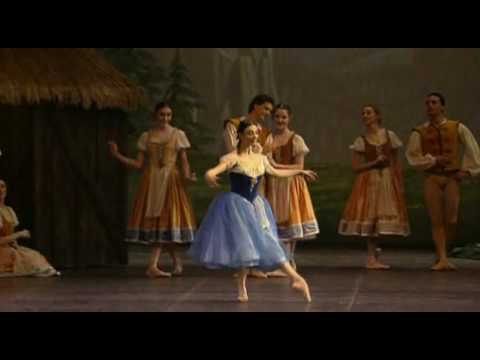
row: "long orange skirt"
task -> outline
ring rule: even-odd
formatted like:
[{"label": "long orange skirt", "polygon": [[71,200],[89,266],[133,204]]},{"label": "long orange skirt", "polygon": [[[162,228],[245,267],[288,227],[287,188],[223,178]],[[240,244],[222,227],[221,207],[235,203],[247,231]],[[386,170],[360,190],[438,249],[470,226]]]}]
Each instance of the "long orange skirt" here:
[{"label": "long orange skirt", "polygon": [[20,277],[25,276],[44,277],[48,277],[57,275],[57,271],[52,267],[43,255],[36,251],[28,248],[16,245],[4,245],[0,247],[0,277]]},{"label": "long orange skirt", "polygon": [[133,211],[129,220],[126,242],[135,243],[147,245],[158,244],[179,243],[177,244],[189,243],[193,241],[196,223],[194,214],[190,199],[186,192],[179,173],[177,169],[173,169],[167,181],[163,186],[167,186],[167,193],[163,209],[159,218],[146,218],[147,205],[150,188],[150,170],[147,168],[144,172],[134,203]]},{"label": "long orange skirt", "polygon": [[339,234],[348,236],[377,237],[381,235],[410,236],[410,230],[407,209],[400,181],[395,171],[388,168],[382,171],[376,170],[372,170],[361,174],[356,178],[351,195],[348,201],[342,218],[339,227]]},{"label": "long orange skirt", "polygon": [[[267,196],[272,208],[274,214],[277,219],[277,225],[280,240],[285,241],[315,239],[320,232],[314,209],[309,191],[308,186],[303,176],[297,176],[289,179],[281,179],[273,177],[268,177]],[[283,193],[288,191],[288,194]]]}]

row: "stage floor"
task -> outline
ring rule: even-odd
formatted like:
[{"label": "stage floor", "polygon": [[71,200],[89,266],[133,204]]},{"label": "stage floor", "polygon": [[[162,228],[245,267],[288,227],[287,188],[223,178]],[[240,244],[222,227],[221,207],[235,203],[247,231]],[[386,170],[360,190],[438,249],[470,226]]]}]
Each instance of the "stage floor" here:
[{"label": "stage floor", "polygon": [[[235,283],[231,273],[222,271],[209,271],[187,264],[184,278],[150,280],[144,277],[143,265],[147,260],[149,254],[139,251],[131,253],[131,265],[127,268],[93,270],[77,272],[66,272],[62,278],[42,279],[23,278],[0,279],[0,311],[5,312],[21,311],[26,312],[38,311],[127,312],[341,312],[458,311],[480,311],[480,261],[453,260],[460,268],[460,272],[434,273],[428,270],[434,260],[432,254],[418,251],[388,250],[383,259],[395,267],[390,272],[369,272],[361,268],[365,259],[365,253],[357,250],[302,250],[297,257],[301,272],[309,280],[314,302],[307,305],[299,294],[290,289],[288,279],[249,280],[250,304],[235,303],[236,293]],[[168,257],[162,257],[163,264],[169,261]]]}]

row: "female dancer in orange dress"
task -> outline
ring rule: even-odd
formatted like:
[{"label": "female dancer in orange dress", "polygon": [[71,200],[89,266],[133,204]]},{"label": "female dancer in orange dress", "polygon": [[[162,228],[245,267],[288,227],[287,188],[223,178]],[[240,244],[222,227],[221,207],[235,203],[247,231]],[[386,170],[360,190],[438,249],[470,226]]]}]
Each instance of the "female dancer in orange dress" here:
[{"label": "female dancer in orange dress", "polygon": [[44,277],[58,276],[60,273],[56,271],[40,253],[25,247],[18,245],[17,241],[21,239],[28,239],[32,236],[28,230],[16,232],[15,229],[19,224],[17,216],[13,209],[5,205],[5,199],[7,195],[7,185],[4,180],[0,180],[0,277],[19,277],[23,276]]},{"label": "female dancer in orange dress", "polygon": [[109,142],[112,155],[122,163],[132,168],[143,169],[143,176],[134,203],[134,207],[128,223],[127,242],[153,246],[149,265],[147,271],[147,276],[154,278],[161,277],[169,277],[173,274],[159,270],[158,263],[163,248],[169,252],[174,262],[174,270],[173,275],[181,275],[183,271],[182,262],[176,251],[176,244],[189,244],[193,239],[196,223],[190,199],[186,193],[184,184],[177,166],[178,158],[181,162],[184,178],[191,181],[196,181],[195,174],[191,172],[187,155],[190,144],[184,132],[170,125],[172,118],[172,109],[167,103],[161,103],[156,106],[154,114],[152,128],[141,136],[138,143],[138,154],[137,159],[130,159],[120,154],[117,145],[113,142]]},{"label": "female dancer in orange dress", "polygon": [[362,118],[366,128],[366,134],[358,138],[351,147],[353,154],[353,169],[358,174],[356,179],[339,227],[339,234],[347,236],[356,236],[368,239],[368,252],[367,269],[376,270],[385,270],[391,268],[378,260],[379,254],[377,243],[380,236],[409,236],[410,230],[406,205],[404,195],[403,179],[401,167],[398,157],[398,149],[402,147],[402,143],[395,133],[382,127],[382,120],[380,112],[376,106],[368,105],[363,108]]},{"label": "female dancer in orange dress", "polygon": [[[292,266],[296,268],[294,256],[297,241],[315,239],[320,232],[307,183],[303,175],[290,178],[281,178],[268,176],[267,196],[276,219],[280,240],[286,243],[290,251]],[[275,122],[274,132],[267,138],[265,150],[271,158],[275,168],[287,170],[303,170],[305,157],[310,151],[301,136],[290,130],[289,126],[293,113],[290,106],[282,104],[275,107],[273,114]]]}]

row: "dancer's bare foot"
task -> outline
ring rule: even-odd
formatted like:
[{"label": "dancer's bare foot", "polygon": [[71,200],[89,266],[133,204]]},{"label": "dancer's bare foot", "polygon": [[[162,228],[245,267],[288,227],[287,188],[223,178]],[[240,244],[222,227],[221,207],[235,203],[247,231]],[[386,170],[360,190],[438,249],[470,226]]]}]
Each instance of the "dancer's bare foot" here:
[{"label": "dancer's bare foot", "polygon": [[267,273],[267,276],[270,278],[285,278],[289,276],[281,270],[275,270],[277,271]]},{"label": "dancer's bare foot", "polygon": [[146,276],[152,279],[161,278],[171,278],[172,276],[170,273],[164,272],[160,270],[157,268],[148,268],[146,272]]},{"label": "dancer's bare foot", "polygon": [[380,262],[376,260],[370,260],[367,262],[366,269],[369,270],[390,270],[391,268],[391,266],[383,264]]},{"label": "dancer's bare foot", "polygon": [[293,282],[292,287],[295,290],[302,292],[304,296],[308,303],[310,303],[313,301],[312,300],[309,287],[307,283],[302,277],[299,278]]},{"label": "dancer's bare foot", "polygon": [[251,270],[249,273],[249,277],[260,279],[267,279],[268,277],[269,276],[265,273],[258,270]]},{"label": "dancer's bare foot", "polygon": [[436,271],[439,272],[443,271],[447,271],[449,270],[448,265],[446,262],[436,262],[431,268],[432,271]]},{"label": "dancer's bare foot", "polygon": [[432,266],[431,270],[434,271],[440,272],[445,271],[455,271],[457,270],[456,266],[452,264],[446,260],[442,260],[444,261],[439,261],[433,266]]}]

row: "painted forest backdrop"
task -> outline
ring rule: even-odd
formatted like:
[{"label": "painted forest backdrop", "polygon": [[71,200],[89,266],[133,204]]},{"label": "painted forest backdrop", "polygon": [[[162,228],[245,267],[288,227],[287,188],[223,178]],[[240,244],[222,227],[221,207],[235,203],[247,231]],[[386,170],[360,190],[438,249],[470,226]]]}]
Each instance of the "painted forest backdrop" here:
[{"label": "painted forest backdrop", "polygon": [[[195,147],[191,155],[194,166],[199,174],[214,162],[219,153],[223,121],[229,116],[245,114],[248,103],[255,94],[262,92],[270,93],[279,101],[291,104],[296,114],[291,126],[305,138],[312,151],[307,162],[320,172],[320,181],[312,186],[312,194],[323,233],[320,240],[327,242],[349,242],[336,236],[336,225],[349,191],[353,176],[349,168],[350,154],[348,147],[363,130],[359,114],[362,104],[375,103],[382,109],[386,126],[397,132],[406,143],[412,127],[424,120],[424,96],[431,91],[442,91],[448,99],[448,111],[450,116],[463,122],[480,138],[480,49],[476,48],[151,48],[101,49],[120,70],[145,88],[154,102],[168,98],[175,105],[175,125],[185,129]],[[409,169],[406,174],[409,208],[414,233],[410,239],[399,243],[430,246],[429,224],[423,207],[421,177]],[[476,180],[465,185],[462,212],[463,232],[458,243],[473,243],[480,234],[479,216],[480,208],[480,183]],[[201,183],[192,187],[196,210],[200,219],[213,196]],[[129,117],[136,130],[132,134],[132,152],[134,150],[135,137],[148,126],[150,108],[146,108]],[[471,250],[469,256],[475,256],[476,250]],[[132,180],[132,190],[136,181],[135,175]]]}]

